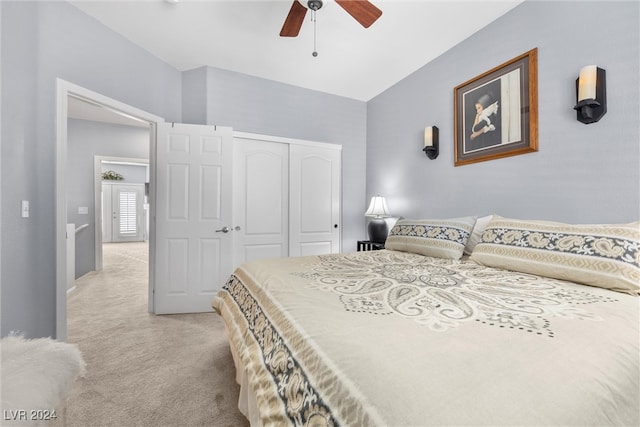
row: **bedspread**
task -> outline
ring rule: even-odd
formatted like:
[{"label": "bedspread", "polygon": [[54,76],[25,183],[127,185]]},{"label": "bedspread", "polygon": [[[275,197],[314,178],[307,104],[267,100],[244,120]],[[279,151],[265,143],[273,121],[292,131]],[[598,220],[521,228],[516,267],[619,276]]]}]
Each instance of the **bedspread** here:
[{"label": "bedspread", "polygon": [[453,261],[394,251],[384,250],[248,262],[237,269],[211,304],[227,324],[229,339],[246,370],[263,425],[404,425],[640,425],[639,298],[607,290],[544,277],[484,267],[470,261]]}]

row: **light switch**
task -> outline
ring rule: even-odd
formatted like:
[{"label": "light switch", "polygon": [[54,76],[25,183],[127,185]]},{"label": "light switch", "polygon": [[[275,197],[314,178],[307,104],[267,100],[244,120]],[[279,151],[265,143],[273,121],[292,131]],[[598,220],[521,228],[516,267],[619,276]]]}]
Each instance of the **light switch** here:
[{"label": "light switch", "polygon": [[78,214],[88,214],[89,212],[89,211],[88,207],[78,207]]},{"label": "light switch", "polygon": [[21,205],[21,217],[24,218],[28,218],[29,216],[29,201],[27,200],[22,200]]}]

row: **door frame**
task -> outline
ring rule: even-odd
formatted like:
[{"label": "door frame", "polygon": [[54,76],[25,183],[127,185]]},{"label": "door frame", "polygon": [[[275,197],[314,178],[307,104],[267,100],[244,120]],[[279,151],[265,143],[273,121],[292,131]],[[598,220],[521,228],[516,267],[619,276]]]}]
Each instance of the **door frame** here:
[{"label": "door frame", "polygon": [[74,97],[110,110],[116,113],[149,123],[150,127],[149,171],[150,175],[150,190],[149,205],[151,222],[149,229],[149,311],[153,313],[153,300],[154,278],[152,273],[155,263],[155,232],[154,228],[155,198],[153,191],[155,180],[156,131],[158,122],[164,122],[165,119],[59,78],[56,78],[56,145],[55,178],[55,234],[56,244],[55,248],[56,266],[56,314],[55,339],[65,341],[67,337],[67,294],[66,290],[67,270],[66,240],[67,204],[67,175],[68,135],[67,131],[68,109],[68,97]]},{"label": "door frame", "polygon": [[146,165],[149,167],[149,176],[151,173],[151,167],[149,159],[106,156],[94,155],[94,212],[95,216],[94,220],[95,226],[95,270],[98,271],[103,268],[102,237],[102,200],[101,196],[102,184],[102,162],[108,161]]}]

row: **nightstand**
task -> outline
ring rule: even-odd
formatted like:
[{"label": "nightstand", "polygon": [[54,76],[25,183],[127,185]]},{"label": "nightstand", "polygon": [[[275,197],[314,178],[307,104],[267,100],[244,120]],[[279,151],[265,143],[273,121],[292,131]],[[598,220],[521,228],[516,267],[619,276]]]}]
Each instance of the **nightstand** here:
[{"label": "nightstand", "polygon": [[366,240],[359,240],[361,241],[357,241],[357,251],[367,251],[380,250],[385,248],[385,244],[383,243],[377,243]]}]

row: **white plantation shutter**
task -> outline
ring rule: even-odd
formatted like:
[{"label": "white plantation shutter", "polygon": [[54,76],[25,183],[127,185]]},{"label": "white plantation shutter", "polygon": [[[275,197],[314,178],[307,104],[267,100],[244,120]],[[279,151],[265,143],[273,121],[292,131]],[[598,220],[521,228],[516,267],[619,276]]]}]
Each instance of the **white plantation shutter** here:
[{"label": "white plantation shutter", "polygon": [[137,234],[137,205],[136,192],[122,191],[119,193],[120,229],[120,234],[126,235],[127,234]]}]

